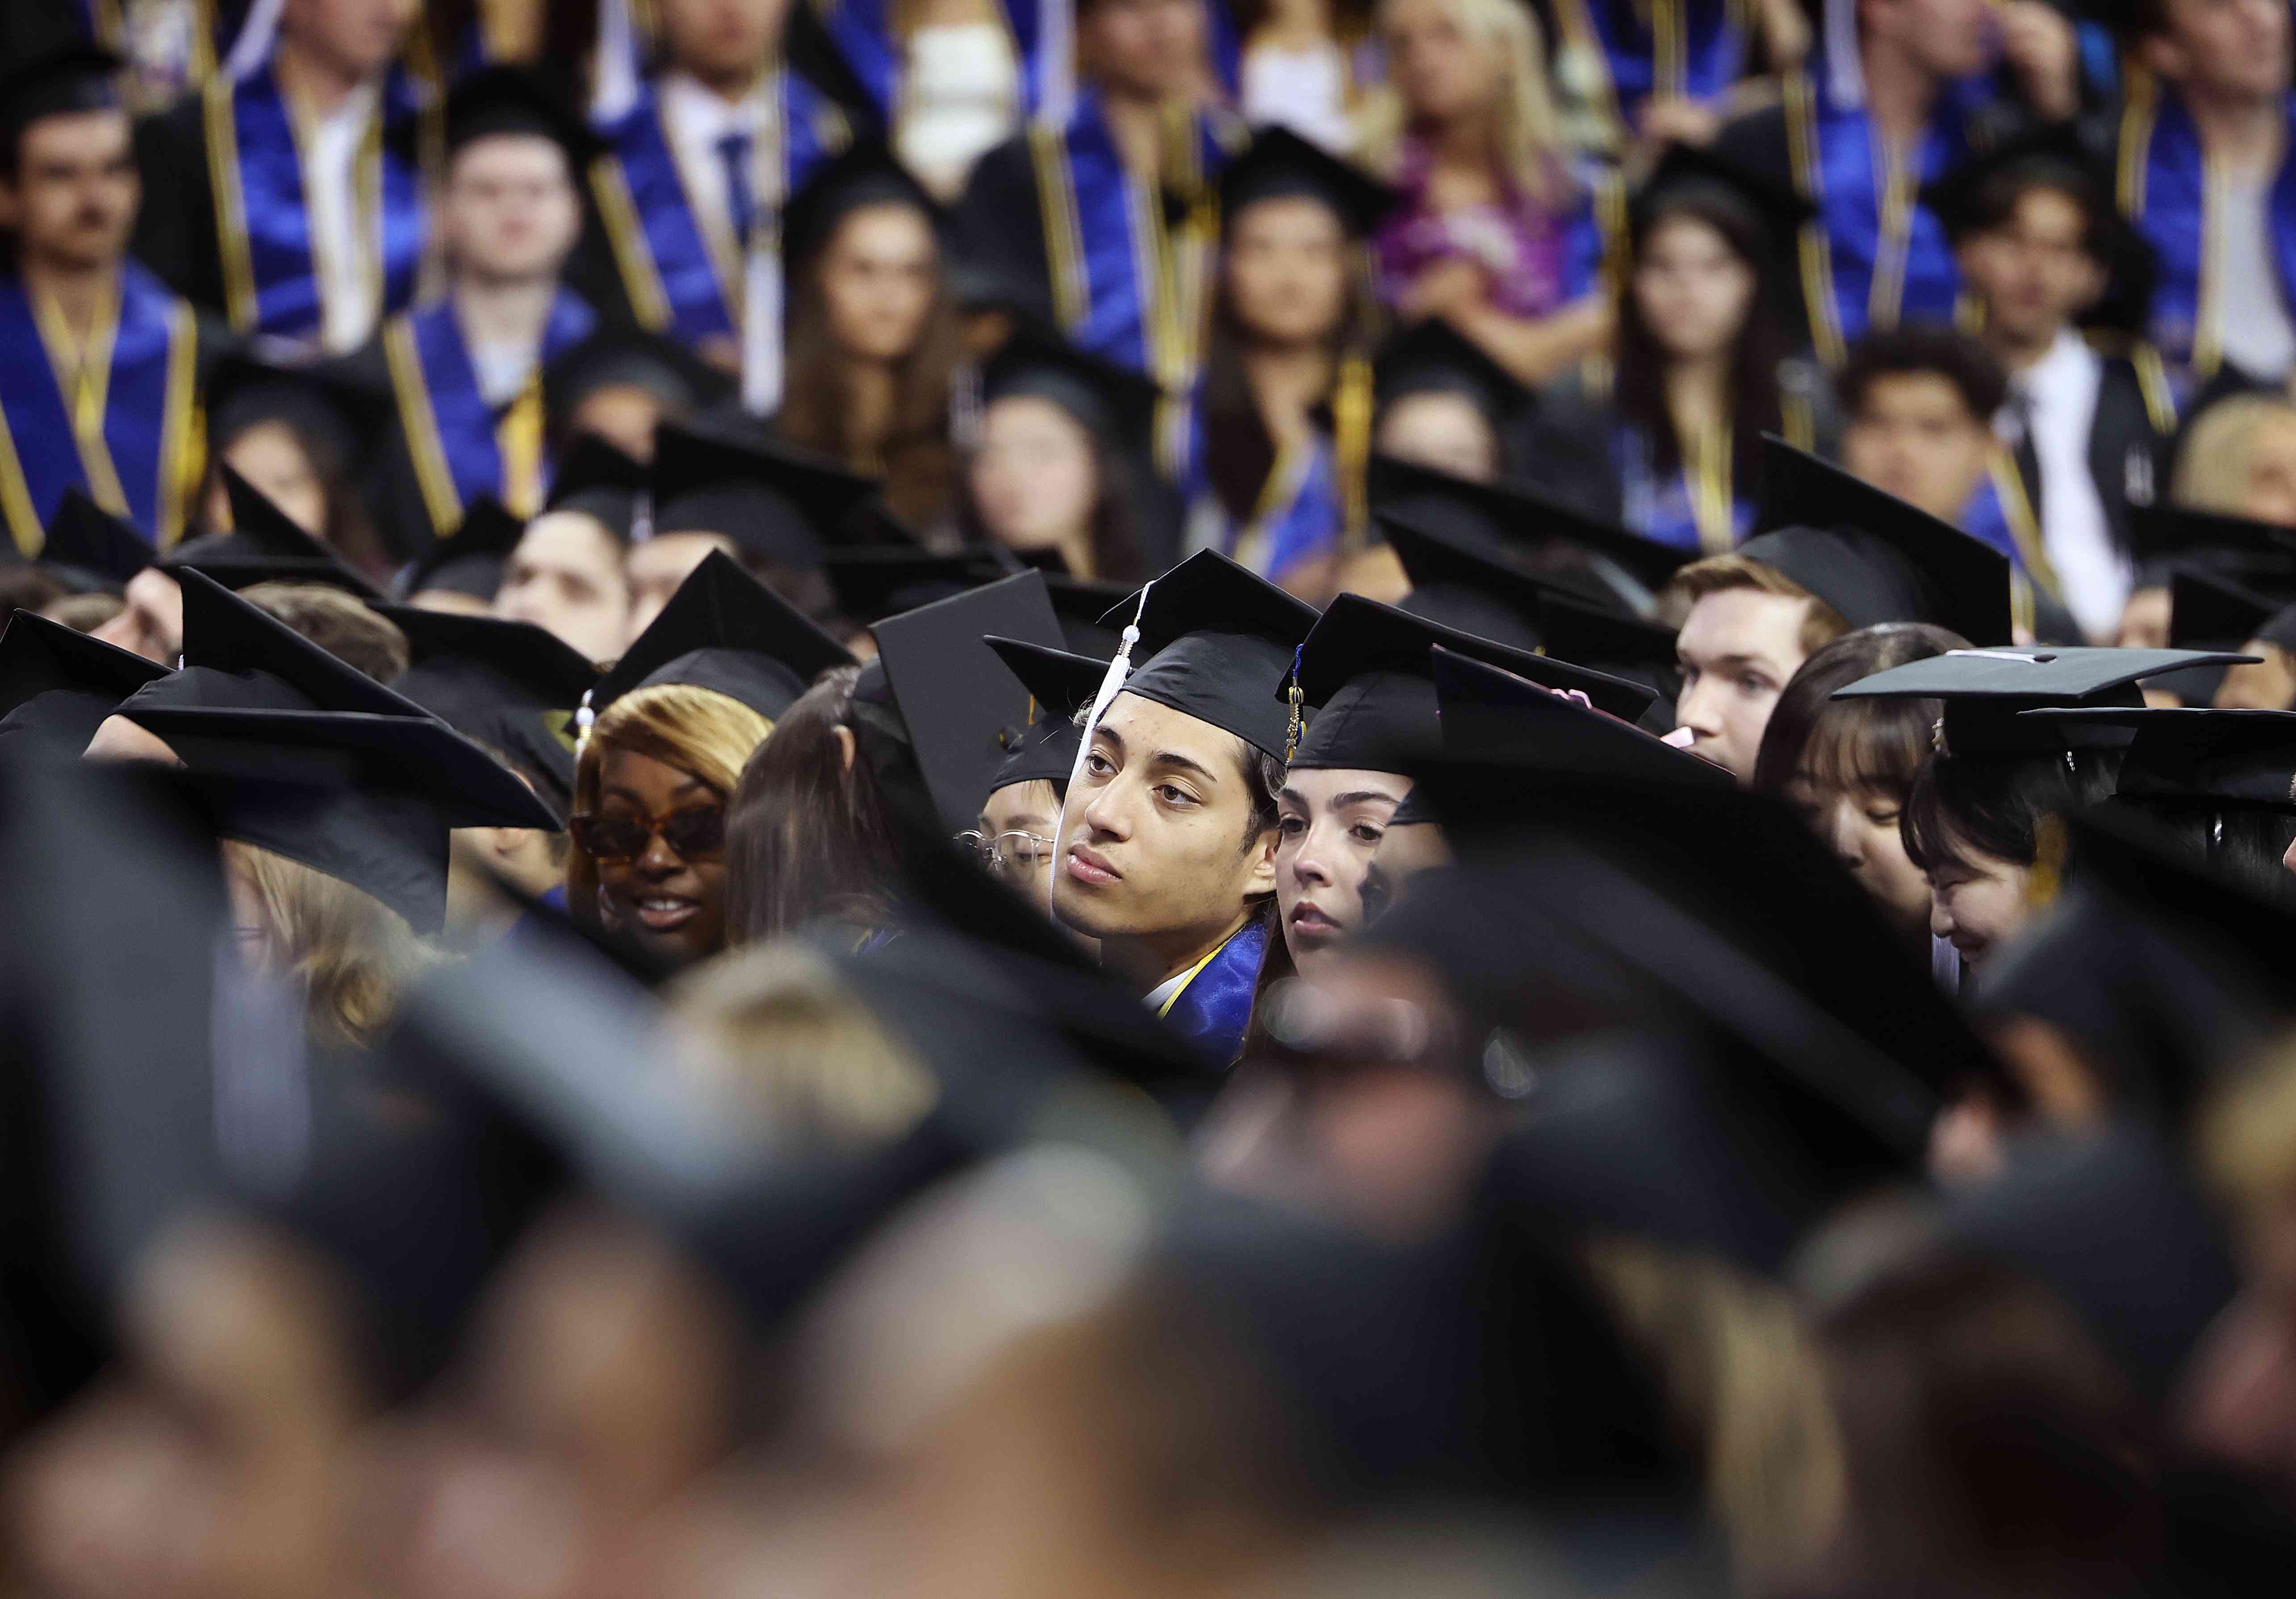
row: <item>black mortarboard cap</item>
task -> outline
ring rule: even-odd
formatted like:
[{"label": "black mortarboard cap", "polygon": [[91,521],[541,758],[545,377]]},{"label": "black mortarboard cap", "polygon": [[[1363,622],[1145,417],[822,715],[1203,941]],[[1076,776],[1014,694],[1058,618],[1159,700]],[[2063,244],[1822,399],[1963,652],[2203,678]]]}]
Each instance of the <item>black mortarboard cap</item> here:
[{"label": "black mortarboard cap", "polygon": [[1814,206],[1791,186],[1744,166],[1712,148],[1677,142],[1669,144],[1660,160],[1632,197],[1629,214],[1638,240],[1669,199],[1680,199],[1692,193],[1717,195],[1726,203],[1751,215],[1778,247],[1790,246],[1799,228],[1814,213]]},{"label": "black mortarboard cap", "polygon": [[2050,720],[2070,728],[2109,727],[2130,729],[2134,735],[2123,755],[2115,793],[2133,799],[2190,802],[2211,808],[2257,806],[2296,815],[2296,712],[2214,708],[2138,707],[2044,709],[2022,713],[2026,720]]},{"label": "black mortarboard cap", "polygon": [[1956,242],[1980,225],[1978,205],[1997,179],[2013,172],[2077,186],[2102,216],[2113,209],[2110,176],[2082,141],[2077,123],[2067,121],[2042,125],[1966,154],[1958,164],[1922,187],[1919,201],[1942,221],[1949,241]]},{"label": "black mortarboard cap", "polygon": [[638,688],[678,684],[714,690],[776,722],[823,670],[854,662],[850,653],[720,551],[713,551],[685,579],[657,616],[592,691],[586,705],[594,715],[601,713],[618,698]]},{"label": "black mortarboard cap", "polygon": [[1369,498],[1382,522],[1398,521],[1556,586],[1576,588],[1599,602],[1613,599],[1638,608],[1694,554],[1584,515],[1513,485],[1473,482],[1435,469],[1381,455],[1372,461]]},{"label": "black mortarboard cap", "polygon": [[2087,730],[2062,719],[2021,717],[2021,711],[2079,705],[2132,706],[2142,704],[2136,684],[2169,672],[2197,666],[2235,664],[2253,657],[2180,650],[2054,647],[2021,650],[1953,651],[1890,668],[1836,691],[1833,698],[1939,699],[1945,701],[1942,722],[1945,747],[1956,755],[1991,752],[2024,754],[2078,748],[2122,748],[2130,741],[2127,728],[2109,726]]},{"label": "black mortarboard cap", "polygon": [[2011,582],[2008,559],[1991,545],[1774,436],[1765,436],[1763,532],[1739,546],[1739,554],[1777,570],[1829,605],[1855,628],[1891,621],[1938,624],[1979,644],[2007,644],[2011,636]]},{"label": "black mortarboard cap", "polygon": [[1545,652],[1553,657],[1650,687],[1656,698],[1652,711],[1671,718],[1680,687],[1675,627],[1638,619],[1610,608],[1587,605],[1568,595],[1551,594],[1540,596],[1538,615]]},{"label": "black mortarboard cap", "polygon": [[396,422],[395,400],[388,390],[370,381],[345,362],[324,363],[312,367],[285,368],[234,350],[221,357],[205,376],[202,390],[210,455],[220,460],[241,433],[266,422],[284,422],[301,439],[316,443],[348,472],[365,457],[366,445]]},{"label": "black mortarboard cap", "polygon": [[490,496],[480,496],[467,505],[463,521],[453,534],[435,541],[408,570],[399,583],[399,592],[409,599],[428,591],[444,590],[490,603],[500,587],[504,564],[521,537],[525,524]]},{"label": "black mortarboard cap", "polygon": [[1029,699],[985,640],[990,635],[1055,647],[1062,638],[1040,574],[1029,571],[882,620],[873,627],[882,665],[934,808],[949,833],[972,826],[1004,753],[1003,734],[1025,720]]},{"label": "black mortarboard cap", "polygon": [[[1235,734],[1275,760],[1286,759],[1291,712],[1279,693],[1297,649],[1316,620],[1316,610],[1216,552],[1202,550],[1149,585],[1132,659],[1137,662],[1124,684],[1124,690]],[[1135,602],[1129,599],[1111,610],[1102,620],[1121,628],[1133,624]]]},{"label": "black mortarboard cap", "polygon": [[167,668],[20,609],[0,625],[0,755],[11,750],[16,738],[27,738],[63,756],[77,757],[121,700],[145,684],[169,675]]},{"label": "black mortarboard cap", "polygon": [[996,546],[976,546],[941,554],[907,548],[866,548],[830,552],[824,567],[842,616],[863,626],[1000,580],[1020,569]]},{"label": "black mortarboard cap", "polygon": [[226,464],[219,466],[232,510],[234,528],[228,534],[211,534],[173,548],[160,564],[175,575],[189,568],[235,590],[262,582],[313,583],[340,588],[365,601],[381,599],[380,591],[295,522]]},{"label": "black mortarboard cap", "polygon": [[1074,653],[1111,658],[1120,644],[1120,629],[1109,627],[1101,619],[1136,590],[1133,586],[1118,581],[1079,579],[1060,571],[1046,571],[1046,580],[1049,596],[1062,632],[1065,647]]},{"label": "black mortarboard cap", "polygon": [[1583,693],[1598,709],[1630,721],[1647,709],[1652,694],[1639,685],[1473,637],[1358,595],[1342,594],[1318,619],[1299,652],[1296,681],[1304,702],[1315,708],[1289,763],[1295,768],[1346,768],[1406,773],[1444,750],[1431,652],[1438,646],[1558,691]]},{"label": "black mortarboard cap", "polygon": [[1960,1244],[2020,1270],[2048,1287],[2077,1315],[2151,1404],[2166,1404],[2192,1351],[2232,1299],[2238,1284],[2226,1240],[2180,1161],[2144,1128],[2121,1124],[2072,1136],[2040,1137],[2012,1144],[2004,1170],[1986,1183],[1948,1192],[1944,1221],[1947,1234]]},{"label": "black mortarboard cap", "polygon": [[386,716],[424,717],[422,709],[371,678],[197,570],[180,572],[184,607],[184,669],[158,680],[121,705],[119,713],[132,716],[145,705],[364,712]]},{"label": "black mortarboard cap", "polygon": [[409,667],[391,687],[480,744],[499,751],[555,790],[544,795],[562,814],[570,808],[575,765],[571,725],[573,714],[599,680],[595,668],[556,636],[529,623],[389,605],[377,608],[405,632],[409,646]]},{"label": "black mortarboard cap", "polygon": [[541,800],[491,755],[436,718],[259,709],[151,707],[135,718],[173,747],[205,793],[218,835],[272,850],[364,890],[400,914],[419,932],[434,932],[444,923],[449,831],[463,826],[502,826],[554,831],[559,823]]},{"label": "black mortarboard cap", "polygon": [[[1439,647],[1431,654],[1431,668],[1441,721],[1439,760],[1423,760],[1415,769],[1464,763],[1513,771],[1517,777],[1490,786],[1487,805],[1474,807],[1477,815],[1517,815],[1534,792],[1519,774],[1533,771],[1563,778],[1591,777],[1719,788],[1733,781],[1718,767],[1665,743],[1631,722],[1601,709],[1587,709],[1552,691],[1548,683],[1516,674],[1486,659]],[[1438,790],[1456,795],[1472,784],[1448,781],[1428,785],[1431,800]],[[1454,798],[1460,824],[1470,824],[1472,816]]]},{"label": "black mortarboard cap", "polygon": [[2140,570],[2187,566],[2276,593],[2296,582],[2296,529],[2234,516],[2155,504],[2130,506],[2129,533],[2132,555]]},{"label": "black mortarboard cap", "polygon": [[793,568],[818,567],[826,548],[844,539],[850,517],[878,488],[874,480],[853,474],[823,457],[761,440],[744,445],[667,422],[658,430],[651,481],[655,533],[701,531],[724,535],[749,554]]},{"label": "black mortarboard cap", "polygon": [[1271,125],[1256,131],[1250,146],[1229,160],[1219,174],[1219,188],[1224,226],[1231,226],[1236,211],[1263,200],[1305,197],[1321,201],[1338,215],[1349,236],[1367,237],[1400,200],[1398,192],[1358,168],[1331,154],[1287,128]]},{"label": "black mortarboard cap", "polygon": [[2269,599],[2199,570],[2180,569],[2170,574],[2171,610],[2169,644],[2178,648],[2234,649],[2259,636],[2259,632],[2279,608]]},{"label": "black mortarboard cap", "polygon": [[1029,694],[1029,725],[1005,730],[1004,757],[992,774],[986,791],[989,794],[1013,784],[1039,780],[1065,783],[1071,775],[1082,733],[1073,718],[1092,702],[1106,674],[1109,661],[1006,636],[985,636],[983,641]]},{"label": "black mortarboard cap", "polygon": [[1055,333],[1031,322],[1021,324],[984,365],[981,375],[982,405],[1013,397],[1040,398],[1062,408],[1107,448],[1127,455],[1144,454],[1152,443],[1160,392],[1153,382],[1137,373],[1079,350]]},{"label": "black mortarboard cap", "polygon": [[123,104],[118,79],[126,62],[114,52],[87,45],[71,45],[20,63],[0,78],[0,143],[4,143],[12,162],[17,140],[33,122],[53,116],[120,108]]},{"label": "black mortarboard cap", "polygon": [[586,182],[589,166],[600,149],[599,142],[555,82],[543,72],[513,66],[489,66],[472,71],[456,82],[447,97],[445,111],[445,141],[449,154],[477,139],[497,135],[528,135],[551,139],[566,153],[570,178],[578,188]]},{"label": "black mortarboard cap", "polygon": [[1374,360],[1374,390],[1380,407],[1408,395],[1431,392],[1457,394],[1472,402],[1497,431],[1537,403],[1530,390],[1441,316],[1431,316],[1392,336],[1380,350]]},{"label": "black mortarboard cap", "polygon": [[37,557],[40,563],[74,580],[75,584],[118,590],[156,559],[153,548],[128,522],[102,509],[79,488],[68,488],[46,529],[43,545]]},{"label": "black mortarboard cap", "polygon": [[654,396],[668,416],[683,418],[706,411],[732,395],[733,381],[675,339],[628,325],[614,324],[603,326],[586,339],[553,357],[543,370],[543,390],[550,437],[562,441],[576,412],[590,396],[605,388],[639,388]]},{"label": "black mortarboard cap", "polygon": [[1552,590],[1549,579],[1531,577],[1508,558],[1461,530],[1446,532],[1398,515],[1382,514],[1378,519],[1383,536],[1401,563],[1413,587],[1398,604],[1411,614],[1527,652],[1544,647],[1544,636],[1539,624],[1541,602]]},{"label": "black mortarboard cap", "polygon": [[857,140],[837,157],[815,171],[787,201],[783,212],[783,245],[786,259],[800,269],[825,245],[842,218],[857,209],[881,204],[902,204],[918,210],[939,229],[942,210],[881,137],[865,136]]},{"label": "black mortarboard cap", "polygon": [[606,527],[618,538],[627,543],[631,536],[639,502],[648,491],[648,468],[595,435],[584,434],[576,439],[555,472],[545,511],[569,511],[588,515]]}]

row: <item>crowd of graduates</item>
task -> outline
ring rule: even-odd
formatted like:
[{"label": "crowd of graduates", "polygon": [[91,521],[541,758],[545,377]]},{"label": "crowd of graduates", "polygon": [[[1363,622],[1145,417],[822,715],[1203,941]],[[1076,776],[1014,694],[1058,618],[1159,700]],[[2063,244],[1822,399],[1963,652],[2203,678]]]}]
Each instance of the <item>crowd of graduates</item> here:
[{"label": "crowd of graduates", "polygon": [[2296,171],[2287,0],[2161,0],[2092,13],[2045,0],[19,0],[0,19],[0,1590],[74,1599],[707,1599],[739,1594],[1090,1599],[1623,1593],[1784,1599],[2238,1599],[2285,1592],[2296,1550]]}]

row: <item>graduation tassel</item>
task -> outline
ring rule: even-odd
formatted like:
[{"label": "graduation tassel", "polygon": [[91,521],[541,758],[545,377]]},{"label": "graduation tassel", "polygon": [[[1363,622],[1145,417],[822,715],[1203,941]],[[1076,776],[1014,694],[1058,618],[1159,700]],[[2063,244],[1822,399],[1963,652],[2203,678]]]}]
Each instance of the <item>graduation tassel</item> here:
[{"label": "graduation tassel", "polygon": [[589,736],[590,730],[595,720],[595,713],[592,707],[592,698],[595,689],[585,689],[580,704],[574,715],[573,723],[575,730],[575,749],[578,761]]},{"label": "graduation tassel", "polygon": [[[1110,662],[1084,724],[1079,746],[1070,772],[1068,793],[1075,794],[1091,750],[1094,734],[1112,701],[1121,690],[1131,668],[1131,653],[1140,636],[1140,622],[1148,595],[1154,583],[1144,584],[1138,594],[1134,619],[1123,630],[1119,650]],[[1063,856],[1068,807],[1064,801],[1055,828],[1053,856],[1054,873],[1058,873]]]}]

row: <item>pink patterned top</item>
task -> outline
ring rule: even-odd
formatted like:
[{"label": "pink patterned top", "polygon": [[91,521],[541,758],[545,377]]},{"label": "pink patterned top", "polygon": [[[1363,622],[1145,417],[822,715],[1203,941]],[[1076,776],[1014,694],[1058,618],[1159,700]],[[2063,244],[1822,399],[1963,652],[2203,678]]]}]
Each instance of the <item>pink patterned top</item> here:
[{"label": "pink patterned top", "polygon": [[1395,305],[1416,276],[1444,258],[1464,255],[1483,265],[1488,276],[1492,308],[1510,316],[1534,318],[1554,313],[1567,301],[1568,218],[1547,210],[1507,182],[1497,202],[1443,213],[1431,209],[1426,190],[1432,157],[1423,140],[1406,134],[1395,184],[1406,198],[1380,230],[1375,241],[1382,299]]}]

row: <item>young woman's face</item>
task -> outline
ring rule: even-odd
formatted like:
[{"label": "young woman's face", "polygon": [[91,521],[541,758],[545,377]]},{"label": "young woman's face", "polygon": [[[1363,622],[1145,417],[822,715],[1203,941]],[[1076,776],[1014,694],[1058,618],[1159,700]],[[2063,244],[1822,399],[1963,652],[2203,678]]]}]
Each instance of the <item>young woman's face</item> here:
[{"label": "young woman's face", "polygon": [[[692,774],[644,755],[608,745],[600,765],[599,816],[636,823],[649,831],[635,854],[621,858],[596,858],[602,918],[652,951],[679,963],[702,958],[723,948],[725,867],[722,842],[723,795]],[[663,837],[662,824],[700,811],[716,813],[721,820],[718,848],[682,855]]]},{"label": "young woman's face", "polygon": [[1488,482],[1499,477],[1499,442],[1485,414],[1466,396],[1444,390],[1403,394],[1382,409],[1375,429],[1374,446],[1382,455],[1431,467],[1472,481]]},{"label": "young woman's face", "polygon": [[1717,356],[1729,348],[1745,325],[1759,283],[1754,270],[1714,225],[1693,216],[1677,216],[1658,223],[1645,241],[1635,267],[1633,286],[1637,309],[1660,347],[1676,359],[1691,360]]},{"label": "young woman's face", "polygon": [[1040,779],[1009,785],[992,793],[982,810],[979,829],[996,846],[993,874],[1025,896],[1046,915],[1051,916],[1052,849],[1060,808],[1052,782]]},{"label": "young woman's face", "polygon": [[1844,788],[1804,774],[1789,787],[1786,798],[1873,898],[1892,926],[1911,939],[1919,939],[1931,930],[1931,896],[1928,880],[1906,856],[1899,825],[1902,795],[1881,786]]},{"label": "young woman's face", "polygon": [[[325,484],[316,463],[307,455],[292,430],[283,422],[269,421],[244,429],[225,449],[220,458],[296,524],[315,537],[324,537],[329,512]],[[209,525],[219,529],[228,523],[228,499],[218,475],[212,487],[206,509]]]},{"label": "young woman's face", "polygon": [[1355,770],[1310,770],[1291,772],[1278,798],[1279,837],[1276,850],[1276,894],[1283,936],[1301,974],[1313,976],[1331,951],[1364,924],[1363,886],[1391,816],[1411,787],[1409,779],[1393,774]]},{"label": "young woman's face", "polygon": [[1382,26],[1387,48],[1388,70],[1414,121],[1439,124],[1484,113],[1496,102],[1505,69],[1505,54],[1465,27],[1454,0],[1389,0],[1382,11]]},{"label": "young woman's face", "polygon": [[1256,340],[1286,348],[1318,343],[1331,337],[1344,317],[1347,287],[1347,240],[1340,219],[1328,205],[1308,196],[1262,199],[1241,209],[1232,221],[1225,265],[1230,306],[1245,333]]},{"label": "young woman's face", "polygon": [[604,661],[619,656],[624,647],[630,601],[621,545],[603,525],[582,512],[561,511],[539,516],[527,528],[508,562],[493,605],[496,617],[531,623],[553,634],[591,661]]},{"label": "young woman's face", "polygon": [[972,488],[980,519],[990,537],[1015,549],[1042,549],[1087,536],[1099,488],[1092,438],[1086,429],[1058,404],[1033,396],[1008,396],[989,405],[983,418],[982,445],[971,470]]},{"label": "young woman's face", "polygon": [[890,202],[858,208],[840,221],[823,253],[819,272],[828,329],[834,341],[849,357],[888,364],[904,358],[914,349],[931,310],[937,284],[935,242],[930,222],[912,205]]},{"label": "young woman's face", "polygon": [[2030,915],[2026,894],[2030,866],[1972,853],[1967,861],[1944,863],[1927,875],[1933,905],[1929,925],[1933,935],[1950,940],[1971,968],[1980,968],[1994,948],[2015,937]]}]

